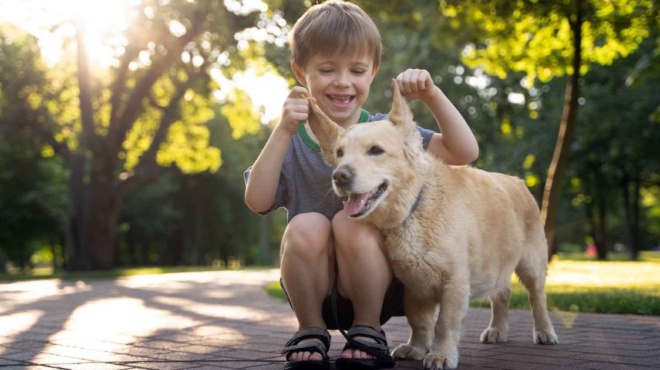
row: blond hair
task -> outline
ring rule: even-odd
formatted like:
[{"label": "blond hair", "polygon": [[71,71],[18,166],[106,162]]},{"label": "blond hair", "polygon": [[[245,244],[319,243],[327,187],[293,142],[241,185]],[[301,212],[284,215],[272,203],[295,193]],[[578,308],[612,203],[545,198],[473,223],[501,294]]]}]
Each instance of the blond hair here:
[{"label": "blond hair", "polygon": [[298,20],[289,34],[289,43],[291,51],[291,62],[302,68],[306,67],[309,60],[312,56],[321,53],[325,55],[365,55],[364,54],[373,56],[373,67],[378,68],[381,62],[382,46],[380,34],[372,19],[358,6],[352,3],[339,0],[329,0],[321,4],[317,4],[309,8]]}]

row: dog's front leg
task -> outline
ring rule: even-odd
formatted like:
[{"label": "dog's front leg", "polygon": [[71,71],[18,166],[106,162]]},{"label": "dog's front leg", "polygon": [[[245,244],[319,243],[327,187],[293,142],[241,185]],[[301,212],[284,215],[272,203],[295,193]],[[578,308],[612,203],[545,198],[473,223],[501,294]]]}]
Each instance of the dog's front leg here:
[{"label": "dog's front leg", "polygon": [[432,370],[445,369],[453,369],[457,367],[459,358],[458,351],[462,324],[467,314],[469,303],[469,285],[468,281],[452,280],[446,283],[443,289],[442,298],[440,305],[440,310],[435,327],[435,338],[429,352],[423,360],[424,368]]},{"label": "dog's front leg", "polygon": [[411,335],[407,344],[401,344],[392,351],[393,358],[422,360],[427,353],[433,340],[434,331],[433,327],[437,317],[437,303],[433,300],[423,299],[419,299],[414,296],[408,290],[404,290],[404,307],[407,320],[411,328]]}]

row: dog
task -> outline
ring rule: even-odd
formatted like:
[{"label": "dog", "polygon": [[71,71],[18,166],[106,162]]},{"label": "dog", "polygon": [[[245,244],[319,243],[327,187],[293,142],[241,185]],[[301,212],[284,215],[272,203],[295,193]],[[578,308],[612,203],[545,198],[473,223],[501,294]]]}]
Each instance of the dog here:
[{"label": "dog", "polygon": [[557,344],[558,339],[548,314],[545,290],[548,248],[537,203],[522,180],[513,176],[485,171],[467,166],[449,166],[424,151],[409,105],[393,80],[393,104],[387,120],[364,123],[344,129],[328,118],[310,97],[309,125],[320,146],[325,161],[333,166],[332,183],[335,194],[346,199],[344,208],[351,218],[367,220],[380,229],[385,238],[385,251],[394,274],[404,284],[404,311],[412,332],[408,341],[391,351],[394,358],[423,360],[424,369],[452,369],[458,367],[459,357],[458,348],[462,325],[472,298],[490,298],[492,315],[490,323],[479,338],[484,344],[507,341],[510,280],[514,271],[529,293],[533,322],[533,342],[539,344]]}]

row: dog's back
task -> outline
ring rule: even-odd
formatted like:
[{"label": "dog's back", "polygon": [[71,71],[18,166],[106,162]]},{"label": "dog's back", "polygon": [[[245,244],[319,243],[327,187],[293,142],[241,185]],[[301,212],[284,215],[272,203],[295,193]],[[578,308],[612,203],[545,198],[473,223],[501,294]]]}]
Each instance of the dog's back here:
[{"label": "dog's back", "polygon": [[424,230],[439,230],[439,232],[427,231],[427,234],[435,235],[436,241],[427,240],[428,244],[444,244],[450,251],[443,253],[453,253],[460,255],[462,251],[455,251],[458,245],[467,246],[467,266],[470,272],[471,297],[484,298],[507,287],[512,274],[521,261],[535,260],[539,268],[546,269],[547,246],[540,220],[538,205],[522,180],[516,177],[481,170],[469,167],[453,167],[434,161],[435,169],[428,178],[429,183],[420,207],[419,219]]}]

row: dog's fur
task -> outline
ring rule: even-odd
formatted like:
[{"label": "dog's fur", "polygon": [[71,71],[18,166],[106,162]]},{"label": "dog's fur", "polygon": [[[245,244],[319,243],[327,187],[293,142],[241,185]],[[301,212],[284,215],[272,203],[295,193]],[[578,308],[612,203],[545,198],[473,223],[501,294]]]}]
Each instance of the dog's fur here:
[{"label": "dog's fur", "polygon": [[506,342],[511,276],[514,270],[528,291],[533,315],[533,343],[556,344],[558,340],[548,314],[544,289],[547,270],[547,245],[536,201],[519,178],[464,166],[458,167],[448,166],[424,151],[409,107],[394,81],[392,85],[394,100],[388,120],[360,124],[344,129],[329,119],[312,100],[309,124],[321,147],[325,160],[334,167],[333,188],[338,195],[352,200],[346,210],[356,218],[366,219],[382,231],[385,237],[386,253],[394,273],[405,285],[405,313],[412,330],[408,343],[398,346],[393,352],[394,358],[423,359],[425,369],[455,368],[458,364],[458,347],[462,324],[472,298],[490,298],[492,311],[491,323],[480,336],[482,343]]}]

